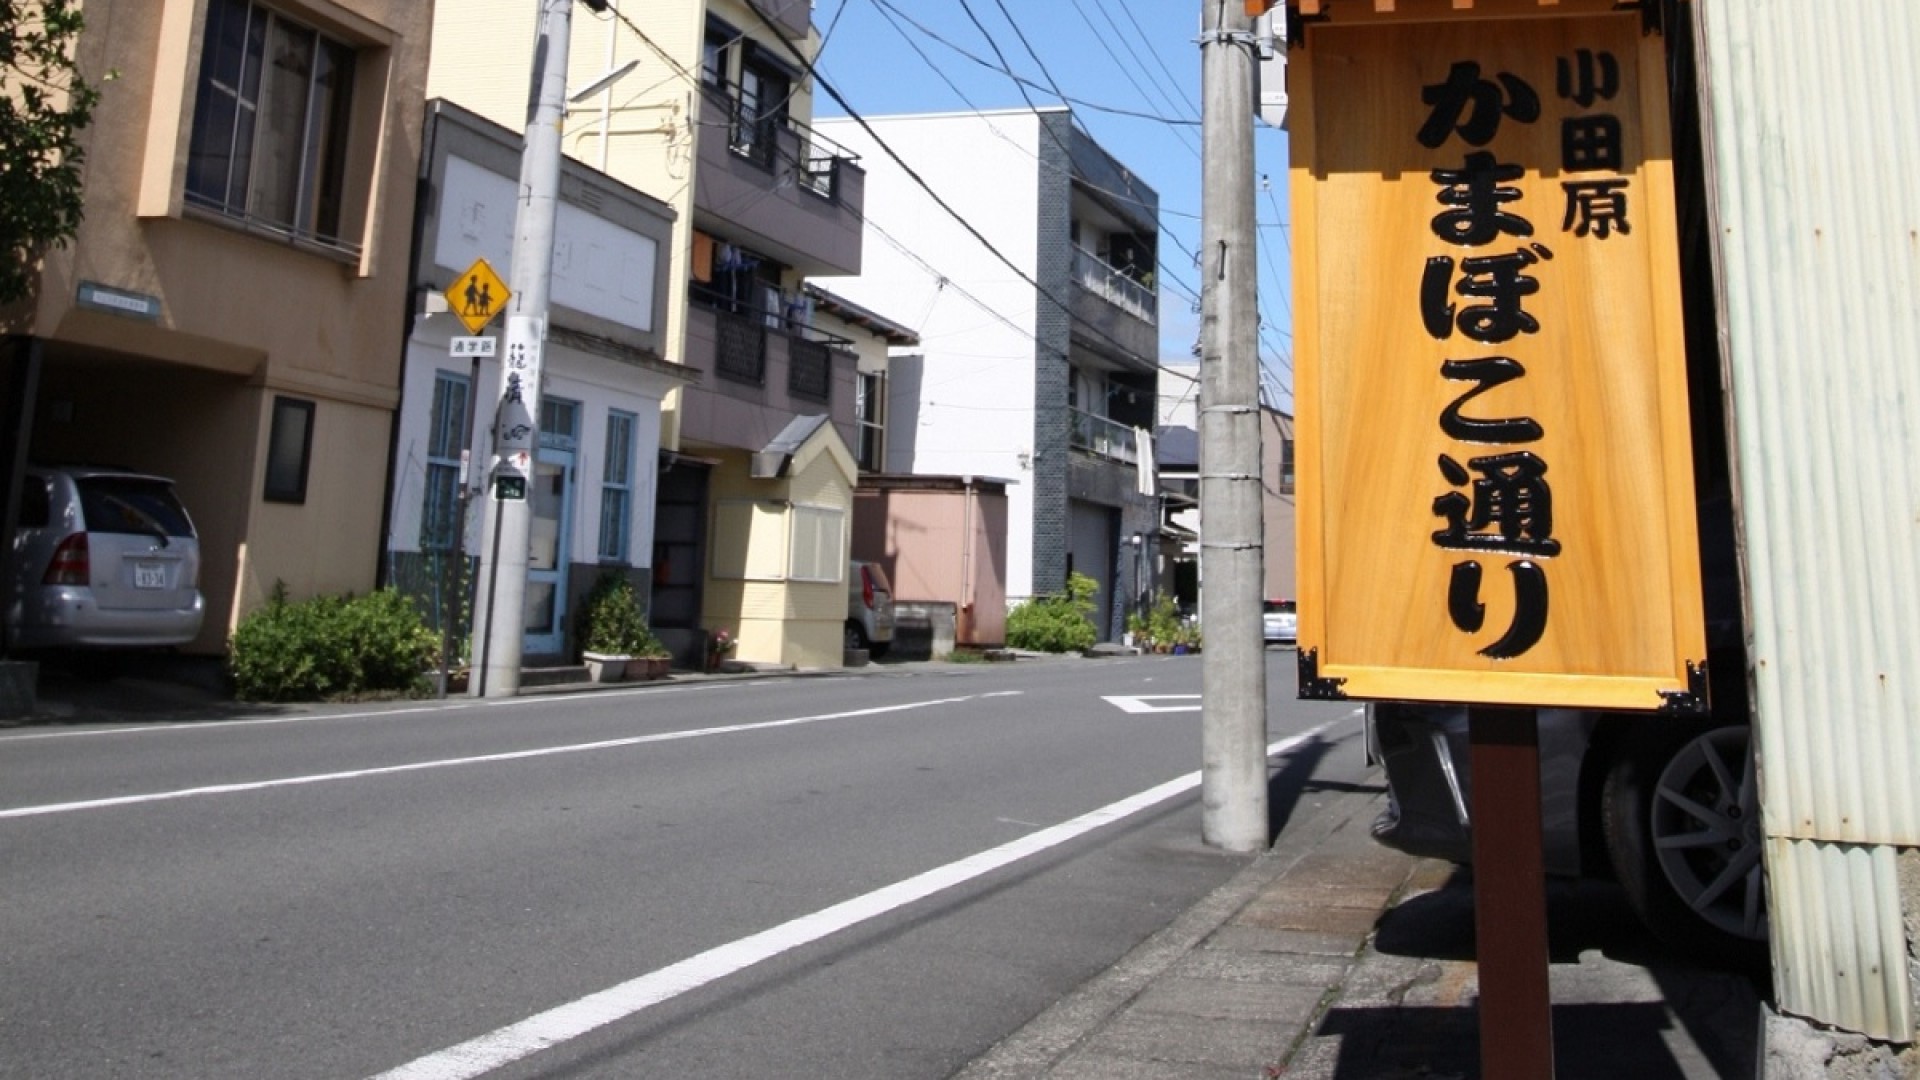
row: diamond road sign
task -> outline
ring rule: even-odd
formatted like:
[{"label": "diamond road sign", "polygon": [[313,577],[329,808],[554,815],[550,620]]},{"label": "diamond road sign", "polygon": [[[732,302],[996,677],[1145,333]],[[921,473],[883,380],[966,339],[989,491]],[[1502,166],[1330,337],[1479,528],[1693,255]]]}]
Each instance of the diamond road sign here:
[{"label": "diamond road sign", "polygon": [[512,294],[507,286],[485,259],[477,260],[444,291],[452,312],[467,329],[470,335],[478,335],[506,306]]}]

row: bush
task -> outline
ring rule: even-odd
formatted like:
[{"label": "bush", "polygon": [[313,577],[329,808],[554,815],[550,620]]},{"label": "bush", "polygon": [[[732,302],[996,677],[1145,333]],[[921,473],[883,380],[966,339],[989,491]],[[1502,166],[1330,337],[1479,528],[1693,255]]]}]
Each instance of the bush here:
[{"label": "bush", "polygon": [[1031,599],[1018,604],[1007,615],[1007,640],[1009,647],[1054,653],[1080,651],[1090,647],[1098,641],[1098,632],[1088,617],[1094,606],[1093,598],[1099,589],[1092,577],[1076,572],[1070,574],[1066,594]]},{"label": "bush", "polygon": [[1192,644],[1184,638],[1188,628],[1180,616],[1171,596],[1161,595],[1150,609],[1136,612],[1127,617],[1127,628],[1134,638],[1134,644],[1140,648],[1150,650],[1159,645]]},{"label": "bush", "polygon": [[651,631],[635,590],[625,576],[615,571],[604,571],[589,593],[579,615],[578,633],[583,651],[607,655],[654,658],[668,656],[669,652]]},{"label": "bush", "polygon": [[288,601],[284,583],[277,583],[268,604],[242,621],[229,643],[228,665],[238,699],[250,701],[317,701],[384,693],[423,694],[427,688],[425,673],[438,654],[439,644],[410,599],[390,587],[362,596],[321,596],[298,602]]}]

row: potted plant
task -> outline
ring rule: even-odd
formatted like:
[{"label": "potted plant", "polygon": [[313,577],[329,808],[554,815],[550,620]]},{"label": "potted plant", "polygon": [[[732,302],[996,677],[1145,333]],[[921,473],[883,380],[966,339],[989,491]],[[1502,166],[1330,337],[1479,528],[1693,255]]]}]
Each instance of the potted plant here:
[{"label": "potted plant", "polygon": [[732,635],[725,629],[714,630],[708,639],[707,658],[707,671],[712,672],[718,671],[726,656],[733,652],[736,642]]},{"label": "potted plant", "polygon": [[582,654],[592,680],[596,682],[613,682],[629,677],[631,668],[649,669],[653,666],[634,663],[640,660],[659,660],[663,668],[668,652],[651,632],[631,583],[621,574],[607,570],[596,582],[581,611],[580,635]]}]

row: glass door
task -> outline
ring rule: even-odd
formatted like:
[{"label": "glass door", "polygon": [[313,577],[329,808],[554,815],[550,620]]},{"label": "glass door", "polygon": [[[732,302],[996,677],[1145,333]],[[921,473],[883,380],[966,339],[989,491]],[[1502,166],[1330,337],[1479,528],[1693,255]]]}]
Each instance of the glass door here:
[{"label": "glass door", "polygon": [[531,519],[525,604],[523,652],[528,656],[558,656],[565,650],[567,554],[570,549],[572,489],[576,457],[573,450],[542,446],[538,453],[529,492]]}]

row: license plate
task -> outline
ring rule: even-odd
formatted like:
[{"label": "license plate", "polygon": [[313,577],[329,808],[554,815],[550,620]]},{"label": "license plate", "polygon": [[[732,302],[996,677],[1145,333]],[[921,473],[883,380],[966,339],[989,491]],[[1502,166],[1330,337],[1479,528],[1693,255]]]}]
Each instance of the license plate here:
[{"label": "license plate", "polygon": [[166,566],[157,562],[137,562],[134,567],[134,583],[137,588],[148,589],[158,589],[165,588],[167,584]]}]

